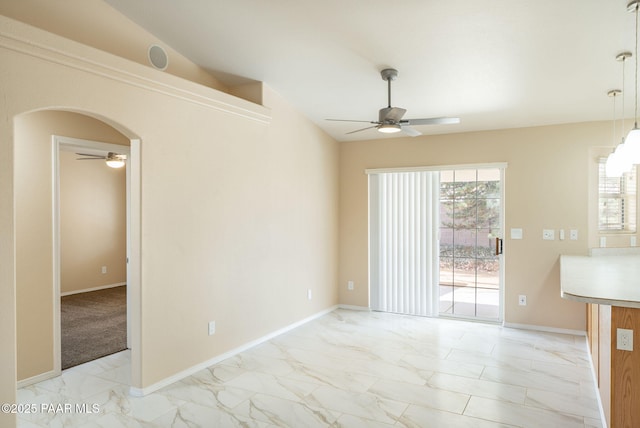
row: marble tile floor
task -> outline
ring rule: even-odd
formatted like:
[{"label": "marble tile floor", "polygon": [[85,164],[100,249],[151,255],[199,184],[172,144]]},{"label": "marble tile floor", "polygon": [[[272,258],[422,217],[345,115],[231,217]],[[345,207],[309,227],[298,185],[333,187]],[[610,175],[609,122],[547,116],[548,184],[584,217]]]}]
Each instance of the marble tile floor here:
[{"label": "marble tile floor", "polygon": [[18,427],[381,427],[562,427],[601,427],[598,405],[584,337],[505,328],[495,325],[445,319],[425,318],[383,313],[339,309],[144,397],[133,397],[128,394],[130,354],[126,351],[66,370],[62,376],[20,389],[17,397],[20,404],[82,406],[86,411],[44,411],[20,415]]}]

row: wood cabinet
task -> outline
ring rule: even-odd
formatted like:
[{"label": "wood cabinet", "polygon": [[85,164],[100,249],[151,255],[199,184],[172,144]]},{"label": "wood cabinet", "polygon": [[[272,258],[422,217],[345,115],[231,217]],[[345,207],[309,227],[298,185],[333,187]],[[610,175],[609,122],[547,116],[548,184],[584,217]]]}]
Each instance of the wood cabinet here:
[{"label": "wood cabinet", "polygon": [[[613,428],[631,428],[640,427],[640,309],[596,304],[587,304],[587,327],[588,341],[596,375],[600,395],[608,427]],[[623,351],[616,349],[617,328],[631,329],[634,333],[634,351]]]}]

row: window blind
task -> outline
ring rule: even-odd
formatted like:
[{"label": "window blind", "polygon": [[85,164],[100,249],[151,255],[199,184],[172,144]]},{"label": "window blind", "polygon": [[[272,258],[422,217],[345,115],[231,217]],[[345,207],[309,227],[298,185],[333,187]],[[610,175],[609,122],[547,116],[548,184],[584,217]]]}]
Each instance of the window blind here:
[{"label": "window blind", "polygon": [[622,175],[622,177],[606,177],[606,158],[599,160],[599,178],[598,182],[599,194],[599,209],[598,214],[600,231],[617,231],[636,232],[636,219],[637,215],[636,208],[637,181],[636,166],[633,166],[631,171]]},{"label": "window blind", "polygon": [[379,173],[369,174],[370,275],[371,306],[372,310],[427,316],[437,314],[437,301],[438,265],[437,261],[438,247],[437,237],[439,184],[439,173],[432,171],[420,171],[418,172]]}]

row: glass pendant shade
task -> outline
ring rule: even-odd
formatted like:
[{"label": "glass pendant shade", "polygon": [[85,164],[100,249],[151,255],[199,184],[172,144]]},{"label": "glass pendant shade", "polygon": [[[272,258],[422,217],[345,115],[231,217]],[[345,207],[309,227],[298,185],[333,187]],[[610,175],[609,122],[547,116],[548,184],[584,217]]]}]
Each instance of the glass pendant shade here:
[{"label": "glass pendant shade", "polygon": [[625,146],[624,153],[630,164],[640,164],[640,129],[634,127],[629,133],[625,141],[624,146]]},{"label": "glass pendant shade", "polygon": [[622,169],[617,161],[617,157],[616,157],[615,152],[610,154],[607,158],[605,165],[605,171],[606,177],[612,178],[621,177],[623,172],[622,173]]},{"label": "glass pendant shade", "polygon": [[[628,142],[623,140],[616,148],[615,151],[608,156],[605,166],[605,173],[607,177],[621,177],[623,173],[630,172],[633,166],[633,163],[631,159]],[[640,136],[640,132],[636,135]]]}]

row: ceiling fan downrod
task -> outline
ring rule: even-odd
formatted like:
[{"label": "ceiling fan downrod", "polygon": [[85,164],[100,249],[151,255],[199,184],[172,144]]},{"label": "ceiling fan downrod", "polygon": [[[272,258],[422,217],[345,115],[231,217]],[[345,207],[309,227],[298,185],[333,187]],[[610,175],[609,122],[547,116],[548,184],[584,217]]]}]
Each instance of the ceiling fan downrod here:
[{"label": "ceiling fan downrod", "polygon": [[381,72],[381,76],[383,80],[387,81],[388,85],[388,106],[390,109],[391,105],[391,81],[396,80],[396,79],[398,75],[398,71],[395,69],[390,69],[392,68],[388,69],[383,69]]}]

